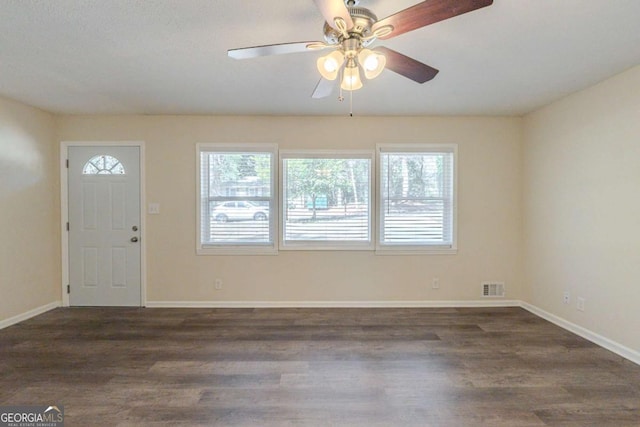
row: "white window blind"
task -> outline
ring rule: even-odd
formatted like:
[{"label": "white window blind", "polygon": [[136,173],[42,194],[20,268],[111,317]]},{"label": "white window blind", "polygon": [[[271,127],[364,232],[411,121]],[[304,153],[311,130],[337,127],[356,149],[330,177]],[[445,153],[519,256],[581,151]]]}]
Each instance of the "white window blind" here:
[{"label": "white window blind", "polygon": [[275,149],[271,146],[243,146],[238,144],[233,146],[203,145],[199,146],[199,249],[199,253],[211,253],[243,251],[259,249],[275,249],[274,237],[277,218],[277,211],[274,185],[275,181]]},{"label": "white window blind", "polygon": [[372,244],[371,231],[371,182],[373,157],[371,152],[285,152],[281,153],[283,182],[282,187],[283,196],[282,207],[282,249],[363,249],[370,248]]},{"label": "white window blind", "polygon": [[380,188],[380,226],[379,247],[384,249],[450,250],[455,248],[455,171],[456,145],[439,146],[425,145],[403,146],[390,146],[379,146]]}]

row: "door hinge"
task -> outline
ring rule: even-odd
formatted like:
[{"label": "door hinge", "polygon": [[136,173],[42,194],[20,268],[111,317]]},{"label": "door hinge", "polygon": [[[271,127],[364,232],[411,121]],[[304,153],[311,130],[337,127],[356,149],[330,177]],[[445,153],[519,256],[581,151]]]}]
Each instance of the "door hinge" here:
[{"label": "door hinge", "polygon": [[70,294],[70,285],[67,285],[67,294]]},{"label": "door hinge", "polygon": [[69,168],[69,159],[66,159],[66,168]]},{"label": "door hinge", "polygon": [[68,221],[66,224],[66,230],[69,231],[70,229],[70,225]]}]

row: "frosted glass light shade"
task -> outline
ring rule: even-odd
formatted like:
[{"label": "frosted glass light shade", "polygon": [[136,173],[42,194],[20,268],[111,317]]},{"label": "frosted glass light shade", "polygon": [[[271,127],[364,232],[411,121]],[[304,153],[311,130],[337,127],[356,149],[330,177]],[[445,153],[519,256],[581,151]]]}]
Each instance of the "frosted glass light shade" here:
[{"label": "frosted glass light shade", "polygon": [[341,89],[350,91],[357,90],[363,87],[362,81],[360,77],[359,67],[357,65],[353,67],[345,67],[343,79],[341,85]]},{"label": "frosted glass light shade", "polygon": [[373,51],[369,49],[362,49],[358,56],[358,60],[359,64],[363,67],[364,72],[367,79],[372,79],[376,77],[384,70],[386,63],[386,57],[378,52]]},{"label": "frosted glass light shade", "polygon": [[338,73],[344,62],[344,56],[341,51],[337,50],[328,55],[321,57],[317,61],[317,67],[322,77],[328,80],[336,80]]}]

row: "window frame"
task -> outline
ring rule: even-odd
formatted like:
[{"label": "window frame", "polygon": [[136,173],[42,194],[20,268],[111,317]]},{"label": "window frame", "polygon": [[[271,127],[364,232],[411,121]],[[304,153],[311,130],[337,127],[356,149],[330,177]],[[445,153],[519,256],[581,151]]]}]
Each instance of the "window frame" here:
[{"label": "window frame", "polygon": [[[326,150],[292,149],[279,151],[279,188],[281,192],[280,209],[282,213],[279,218],[279,248],[286,251],[293,250],[321,251],[325,250],[342,251],[375,251],[375,201],[376,197],[375,184],[375,171],[376,167],[375,152],[371,150]],[[362,241],[289,241],[285,240],[286,226],[285,222],[286,202],[286,169],[283,162],[287,159],[305,159],[303,158],[348,159],[364,159],[369,160],[368,205],[368,241]]]},{"label": "window frame", "polygon": [[[279,191],[277,178],[278,174],[278,144],[262,143],[197,143],[196,149],[196,255],[278,255],[278,239],[279,207],[278,199]],[[234,154],[263,153],[271,155],[271,168],[270,179],[271,195],[269,199],[269,234],[272,240],[268,243],[252,242],[222,244],[206,243],[202,242],[203,211],[202,188],[201,175],[201,153],[225,153]]]},{"label": "window frame", "polygon": [[[376,235],[376,255],[414,255],[418,254],[445,255],[457,253],[457,246],[458,224],[457,218],[458,206],[457,200],[458,196],[458,144],[444,144],[422,143],[406,144],[389,143],[376,145],[376,167],[379,172],[376,175]],[[451,153],[453,157],[452,162],[452,181],[451,189],[452,193],[451,202],[451,244],[397,244],[385,243],[381,240],[384,235],[384,208],[383,203],[384,197],[382,162],[382,154],[389,154],[416,153]]]}]

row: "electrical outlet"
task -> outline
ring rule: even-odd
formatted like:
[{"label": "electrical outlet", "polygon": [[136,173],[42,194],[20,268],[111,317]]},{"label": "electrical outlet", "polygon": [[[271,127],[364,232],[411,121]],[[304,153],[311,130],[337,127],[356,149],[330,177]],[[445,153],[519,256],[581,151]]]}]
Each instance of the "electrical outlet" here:
[{"label": "electrical outlet", "polygon": [[570,304],[570,293],[569,291],[565,291],[563,295],[563,304]]},{"label": "electrical outlet", "polygon": [[222,290],[223,288],[223,286],[222,279],[218,278],[216,280],[215,278],[214,286],[216,290]]},{"label": "electrical outlet", "polygon": [[439,289],[440,287],[440,282],[438,277],[434,277],[432,280],[432,289]]},{"label": "electrical outlet", "polygon": [[581,297],[577,297],[577,310],[580,311],[585,311],[585,298]]}]

